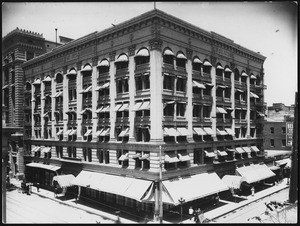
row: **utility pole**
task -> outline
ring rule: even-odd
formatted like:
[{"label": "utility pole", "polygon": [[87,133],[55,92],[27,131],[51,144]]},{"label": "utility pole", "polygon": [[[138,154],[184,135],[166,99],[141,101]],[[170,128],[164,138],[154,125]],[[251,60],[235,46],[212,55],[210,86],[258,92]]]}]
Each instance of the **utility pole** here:
[{"label": "utility pole", "polygon": [[56,48],[57,46],[57,28],[55,28],[56,33],[55,37],[56,35]]},{"label": "utility pole", "polygon": [[294,114],[293,133],[292,151],[291,162],[291,171],[290,178],[289,197],[289,202],[291,203],[295,203],[295,202],[298,198],[298,94],[296,91],[295,96],[295,103]]}]

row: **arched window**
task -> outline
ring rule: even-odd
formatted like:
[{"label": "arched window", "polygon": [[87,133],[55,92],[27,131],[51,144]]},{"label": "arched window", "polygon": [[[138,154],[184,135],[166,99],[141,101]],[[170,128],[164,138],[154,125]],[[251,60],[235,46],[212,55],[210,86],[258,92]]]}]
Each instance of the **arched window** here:
[{"label": "arched window", "polygon": [[234,79],[235,81],[239,81],[240,79],[240,74],[238,69],[235,69],[234,72]]},{"label": "arched window", "polygon": [[101,59],[103,60],[99,61],[97,66],[99,74],[103,74],[109,72],[109,65],[110,67],[109,62],[107,59]]},{"label": "arched window", "polygon": [[63,75],[61,73],[57,73],[56,76],[56,82],[58,83],[62,83],[63,81]]},{"label": "arched window", "polygon": [[163,53],[163,63],[164,63],[168,64],[173,65],[174,61],[174,56],[175,56],[173,52],[170,48],[166,48]]},{"label": "arched window", "polygon": [[220,77],[223,77],[223,71],[224,69],[221,64],[217,64],[216,71],[216,75]]},{"label": "arched window", "polygon": [[150,57],[150,56],[149,52],[147,48],[141,48],[137,53],[135,57],[135,61],[136,65],[139,65],[149,63]]},{"label": "arched window", "polygon": [[203,63],[198,57],[194,57],[193,61],[192,62],[192,70],[198,71],[201,72],[201,68]]},{"label": "arched window", "polygon": [[123,53],[124,54],[120,54],[116,61],[115,60],[116,70],[118,70],[128,68],[128,66],[129,60],[127,55]]},{"label": "arched window", "polygon": [[231,69],[227,66],[225,66],[224,73],[225,78],[230,79],[231,79],[231,73],[232,73]]},{"label": "arched window", "polygon": [[203,73],[206,73],[210,75],[211,73],[211,69],[212,65],[211,64],[208,60],[204,60],[203,67]]},{"label": "arched window", "polygon": [[187,59],[185,55],[181,52],[178,52],[176,58],[176,66],[179,67],[186,68],[186,63]]},{"label": "arched window", "polygon": [[25,86],[25,90],[30,91],[31,89],[31,83],[30,82],[26,82]]},{"label": "arched window", "polygon": [[248,75],[244,70],[241,74],[241,82],[246,83]]}]

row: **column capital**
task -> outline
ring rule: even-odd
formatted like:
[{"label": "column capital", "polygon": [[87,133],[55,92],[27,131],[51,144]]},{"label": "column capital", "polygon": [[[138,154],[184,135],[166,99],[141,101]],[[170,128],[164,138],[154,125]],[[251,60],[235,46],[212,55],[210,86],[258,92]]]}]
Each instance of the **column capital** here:
[{"label": "column capital", "polygon": [[193,50],[189,48],[186,48],[186,51],[187,59],[191,60],[192,58]]},{"label": "column capital", "polygon": [[151,50],[157,50],[161,51],[162,49],[161,50],[163,42],[161,39],[157,38],[154,38],[149,41],[150,49]]},{"label": "column capital", "polygon": [[96,56],[92,58],[92,66],[96,66],[98,62],[98,56]]},{"label": "column capital", "polygon": [[81,70],[82,62],[83,61],[78,61],[76,64],[77,71]]},{"label": "column capital", "polygon": [[134,43],[132,46],[131,44],[128,48],[128,50],[129,56],[133,56],[135,53],[136,46]]},{"label": "column capital", "polygon": [[211,56],[211,62],[214,67],[216,64],[217,58],[215,56]]},{"label": "column capital", "polygon": [[112,51],[109,53],[110,61],[115,61],[115,59],[116,51]]}]

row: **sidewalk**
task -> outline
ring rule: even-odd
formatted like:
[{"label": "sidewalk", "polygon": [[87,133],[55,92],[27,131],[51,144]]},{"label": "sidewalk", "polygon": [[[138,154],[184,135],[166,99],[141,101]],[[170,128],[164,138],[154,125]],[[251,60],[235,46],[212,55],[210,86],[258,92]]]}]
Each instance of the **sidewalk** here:
[{"label": "sidewalk", "polygon": [[[103,211],[98,210],[88,206],[78,203],[75,202],[75,199],[63,200],[54,197],[54,192],[40,188],[38,193],[36,187],[32,187],[31,193],[34,194],[38,195],[42,197],[51,199],[62,204],[70,206],[74,208],[80,209],[92,214],[98,215],[104,219],[105,220],[100,222],[103,223],[113,223],[117,220],[117,216],[115,214],[111,214]],[[21,181],[18,180],[14,178],[12,178],[10,182],[12,184],[19,188],[21,187]],[[121,223],[129,223],[133,224],[138,222],[135,222],[127,219],[120,216],[119,220],[120,218]]]},{"label": "sidewalk", "polygon": [[[280,184],[272,186],[272,187],[265,189],[254,194],[254,196],[247,196],[245,200],[238,203],[231,202],[223,200],[219,201],[225,202],[229,203],[225,205],[212,210],[204,213],[205,217],[211,220],[212,220],[226,214],[251,203],[262,198],[277,192],[286,188],[290,186],[288,185],[287,184],[287,179],[285,178]],[[181,223],[194,223],[196,222],[190,220],[186,220]]]},{"label": "sidewalk", "polygon": [[[241,207],[249,204],[257,200],[272,194],[289,187],[287,184],[287,180],[286,178],[279,184],[271,187],[258,192],[253,195],[255,196],[251,196],[243,197],[247,199],[238,203],[221,200],[219,201],[229,203],[225,205],[204,213],[206,218],[212,220],[233,211]],[[75,208],[81,209],[93,214],[101,216],[104,220],[110,222],[108,223],[112,223],[117,220],[117,216],[103,211],[98,210],[88,206],[75,202],[75,199],[63,200],[54,197],[54,193],[50,191],[40,188],[38,193],[35,186],[32,189],[32,193],[37,195],[51,199],[62,204],[71,206]],[[11,183],[20,188],[22,183],[14,178],[11,179]],[[129,220],[125,218],[120,217],[121,223],[137,223],[137,222]],[[190,223],[194,224],[194,221],[188,219],[181,223],[191,224]],[[163,223],[170,223],[172,222],[163,221]],[[156,222],[149,221],[150,224]],[[104,221],[100,223],[105,223]]]}]

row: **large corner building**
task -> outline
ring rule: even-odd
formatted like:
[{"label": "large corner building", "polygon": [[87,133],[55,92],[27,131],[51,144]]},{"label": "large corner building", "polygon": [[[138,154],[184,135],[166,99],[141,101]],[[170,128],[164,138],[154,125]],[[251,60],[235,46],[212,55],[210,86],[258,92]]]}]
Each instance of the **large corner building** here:
[{"label": "large corner building", "polygon": [[235,43],[231,40],[213,32],[208,32],[193,25],[158,10],[154,10],[100,32],[95,32],[61,46],[23,64],[25,79],[24,103],[26,108],[25,123],[33,123],[26,133],[32,136],[26,140],[26,149],[30,155],[25,156],[27,178],[40,181],[42,186],[50,187],[54,176],[72,174],[75,178],[72,183],[80,187],[80,197],[157,214],[161,193],[164,209],[179,205],[182,199],[187,203],[228,189],[220,179],[225,175],[235,175],[236,168],[253,164],[263,161],[262,140],[264,108],[264,74],[263,65],[265,57]]}]

